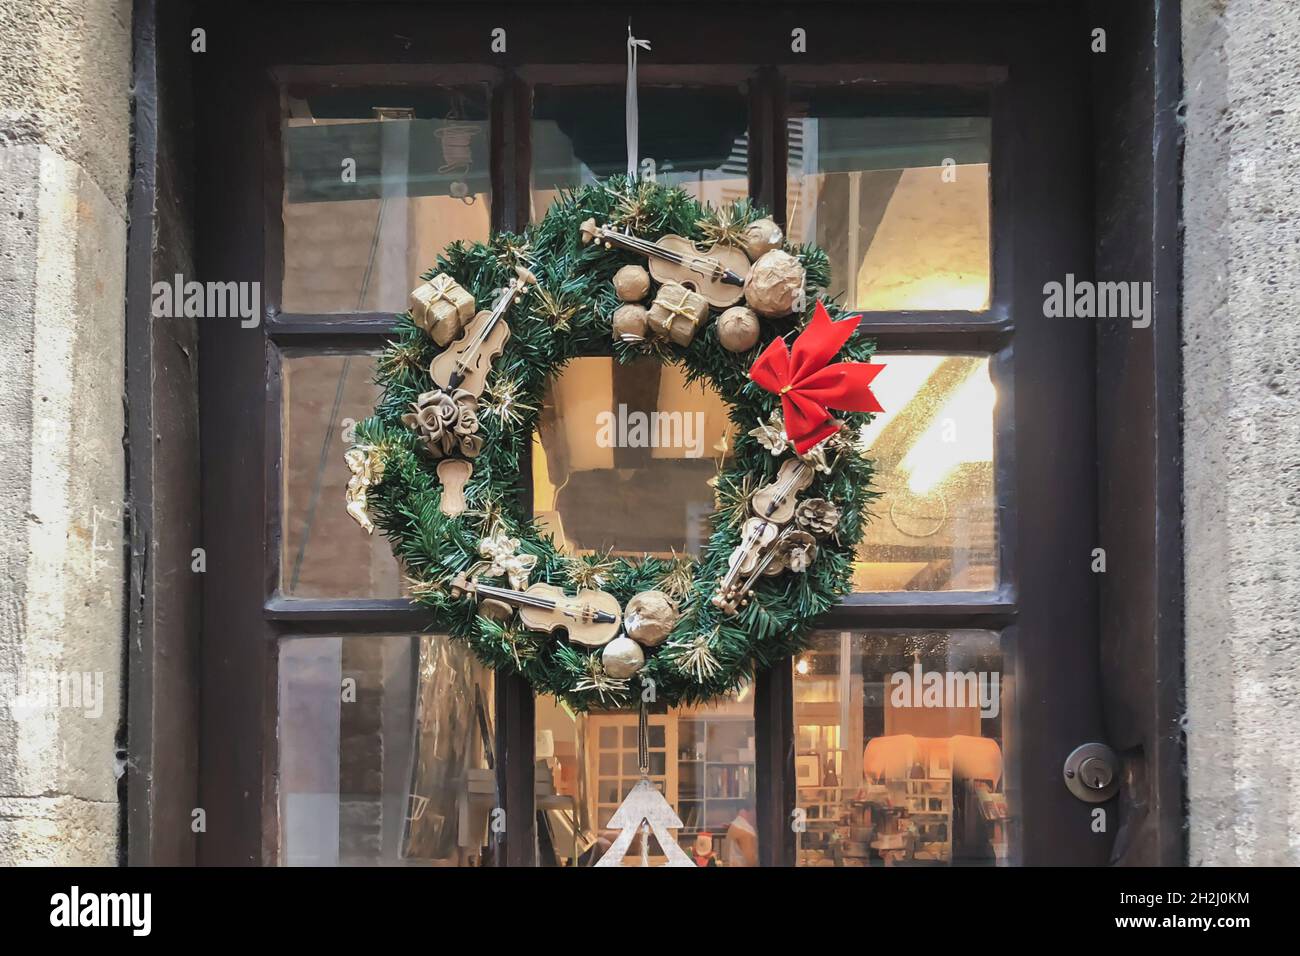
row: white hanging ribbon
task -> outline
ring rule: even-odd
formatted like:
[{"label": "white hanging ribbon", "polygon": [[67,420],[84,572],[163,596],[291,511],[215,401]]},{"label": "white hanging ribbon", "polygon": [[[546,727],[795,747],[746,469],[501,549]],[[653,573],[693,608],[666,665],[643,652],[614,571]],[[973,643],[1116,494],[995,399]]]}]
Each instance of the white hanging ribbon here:
[{"label": "white hanging ribbon", "polygon": [[638,177],[639,124],[637,94],[637,60],[639,48],[650,52],[651,46],[648,40],[635,38],[632,34],[629,20],[627,44],[626,117],[627,174],[630,181]]}]

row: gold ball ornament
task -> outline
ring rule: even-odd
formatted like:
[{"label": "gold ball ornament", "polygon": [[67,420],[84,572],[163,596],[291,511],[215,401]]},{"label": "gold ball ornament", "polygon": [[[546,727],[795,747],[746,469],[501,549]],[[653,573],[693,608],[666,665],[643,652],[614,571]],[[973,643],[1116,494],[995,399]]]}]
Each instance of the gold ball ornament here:
[{"label": "gold ball ornament", "polygon": [[733,306],[722,313],[718,320],[717,332],[720,343],[728,350],[735,353],[747,351],[759,341],[760,327],[758,318],[754,311],[744,306]]},{"label": "gold ball ornament", "polygon": [[639,644],[627,637],[620,636],[607,643],[602,652],[601,658],[604,669],[610,677],[621,679],[629,678],[642,668],[645,660],[644,653]]},{"label": "gold ball ornament", "polygon": [[744,294],[748,306],[761,316],[773,318],[789,315],[801,304],[804,296],[805,269],[797,258],[781,250],[772,250],[761,256],[752,266],[744,284]]},{"label": "gold ball ornament", "polygon": [[755,261],[768,252],[782,248],[784,238],[781,228],[770,218],[766,217],[755,221],[746,227],[741,236],[741,245],[751,261]]},{"label": "gold ball ornament", "polygon": [[613,282],[616,294],[621,301],[628,302],[640,302],[648,295],[650,288],[650,275],[644,267],[636,265],[626,265],[618,270],[613,277]]},{"label": "gold ball ornament", "polygon": [[615,311],[611,321],[613,338],[617,341],[643,341],[647,335],[649,314],[643,306],[635,304],[628,304],[620,307]]},{"label": "gold ball ornament", "polygon": [[679,614],[676,606],[669,596],[663,592],[655,590],[647,590],[634,595],[625,608],[624,629],[633,640],[644,646],[653,647],[663,642],[672,631],[677,622]]}]

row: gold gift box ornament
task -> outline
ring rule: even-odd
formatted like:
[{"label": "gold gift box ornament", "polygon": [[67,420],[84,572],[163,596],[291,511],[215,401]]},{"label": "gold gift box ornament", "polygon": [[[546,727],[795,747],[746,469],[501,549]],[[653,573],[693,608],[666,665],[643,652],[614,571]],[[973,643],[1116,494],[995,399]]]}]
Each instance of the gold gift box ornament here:
[{"label": "gold gift box ornament", "polygon": [[411,292],[409,300],[409,307],[414,323],[423,330],[440,346],[448,346],[460,333],[464,325],[475,313],[475,298],[449,275],[440,273]]},{"label": "gold gift box ornament", "polygon": [[670,282],[660,286],[649,312],[648,322],[651,331],[657,335],[668,338],[677,345],[688,346],[709,317],[709,303],[704,296],[680,284]]}]

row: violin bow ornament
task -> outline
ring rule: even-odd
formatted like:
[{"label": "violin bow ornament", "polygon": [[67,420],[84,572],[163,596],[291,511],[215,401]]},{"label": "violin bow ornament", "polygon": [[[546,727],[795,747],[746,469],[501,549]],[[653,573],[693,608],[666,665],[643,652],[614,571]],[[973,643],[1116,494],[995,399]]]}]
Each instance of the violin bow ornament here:
[{"label": "violin bow ornament", "polygon": [[855,362],[830,363],[857,327],[859,321],[854,317],[833,322],[820,300],[816,305],[812,321],[796,338],[791,350],[781,338],[772,341],[750,368],[749,376],[756,384],[781,398],[786,435],[799,455],[803,454],[836,432],[839,426],[829,411],[884,412],[869,385],[886,365]]}]

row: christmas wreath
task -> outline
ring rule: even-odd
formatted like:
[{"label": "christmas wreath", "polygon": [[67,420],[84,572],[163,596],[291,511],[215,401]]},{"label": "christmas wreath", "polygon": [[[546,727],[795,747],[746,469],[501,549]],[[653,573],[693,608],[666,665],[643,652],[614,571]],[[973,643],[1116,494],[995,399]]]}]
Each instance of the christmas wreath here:
[{"label": "christmas wreath", "polygon": [[[827,255],[814,245],[789,246],[771,219],[745,201],[714,210],[680,190],[620,177],[559,196],[539,224],[480,243],[453,243],[424,277],[376,369],[383,393],[373,415],[357,426],[358,445],[349,451],[348,509],[367,530],[382,529],[407,577],[411,599],[432,611],[436,629],[468,642],[485,666],[522,675],[539,691],[556,695],[577,710],[642,701],[695,702],[736,690],[760,668],[802,649],[814,620],[850,589],[852,557],[871,501],[871,463],[861,454],[860,429],[879,408],[868,386],[880,365],[866,365],[874,346],[817,296],[830,281]],[[529,453],[547,381],[576,356],[610,354],[621,364],[649,354],[681,365],[688,380],[710,384],[726,401],[737,438],[715,477],[711,534],[698,559],[568,554],[521,511],[521,464]]]}]

